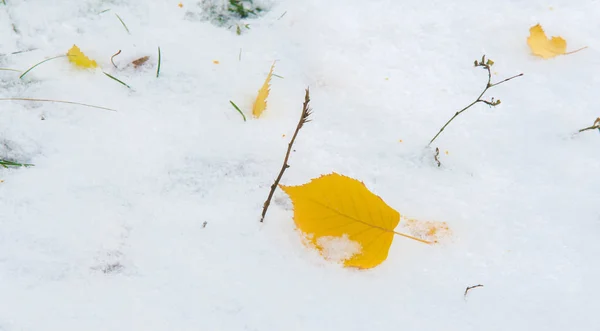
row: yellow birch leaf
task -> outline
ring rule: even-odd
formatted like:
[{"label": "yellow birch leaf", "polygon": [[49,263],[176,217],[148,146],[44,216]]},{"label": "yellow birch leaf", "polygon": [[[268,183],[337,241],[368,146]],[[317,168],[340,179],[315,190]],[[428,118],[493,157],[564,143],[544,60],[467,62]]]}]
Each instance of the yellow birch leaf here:
[{"label": "yellow birch leaf", "polygon": [[555,37],[555,36],[550,39],[548,39],[543,29],[540,24],[538,24],[530,28],[530,35],[527,40],[527,42],[532,51],[534,55],[547,59],[560,55],[566,54],[566,49],[567,45],[565,40],[561,37]]},{"label": "yellow birch leaf", "polygon": [[77,66],[84,68],[96,68],[97,64],[95,60],[92,60],[87,57],[84,53],[82,53],[78,46],[74,45],[73,46],[67,53],[67,56],[70,62],[76,65]]},{"label": "yellow birch leaf", "polygon": [[344,265],[348,267],[355,267],[363,269],[372,268],[382,263],[387,258],[389,249],[395,235],[399,235],[427,243],[429,242],[400,233],[394,231],[400,220],[400,214],[388,205],[378,196],[369,191],[363,183],[355,179],[334,173],[317,178],[306,184],[299,186],[280,186],[283,191],[288,194],[292,201],[294,208],[294,221],[298,229],[306,234],[310,243],[324,255],[325,248],[322,239],[344,239],[358,245],[358,249],[345,259]]},{"label": "yellow birch leaf", "polygon": [[252,113],[255,118],[259,118],[266,108],[267,104],[267,99],[269,95],[270,89],[270,81],[273,73],[275,62],[274,62],[271,67],[266,79],[263,85],[258,92],[258,94],[253,106]]}]

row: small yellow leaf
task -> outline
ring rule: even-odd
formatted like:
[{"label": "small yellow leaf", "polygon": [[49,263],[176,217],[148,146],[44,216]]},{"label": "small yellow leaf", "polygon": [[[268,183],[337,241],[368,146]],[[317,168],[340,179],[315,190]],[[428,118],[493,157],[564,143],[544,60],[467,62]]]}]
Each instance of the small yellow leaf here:
[{"label": "small yellow leaf", "polygon": [[548,59],[556,56],[565,54],[567,45],[565,40],[561,37],[553,37],[549,40],[540,24],[538,24],[530,28],[530,35],[527,40],[527,42],[532,51],[533,55],[539,56],[545,59]]},{"label": "small yellow leaf", "polygon": [[335,173],[331,173],[312,180],[311,182],[300,186],[286,186],[280,185],[281,189],[290,196],[294,207],[294,221],[298,229],[307,235],[310,243],[325,256],[332,255],[325,243],[341,244],[352,253],[343,260],[346,267],[372,268],[382,263],[387,257],[394,235],[400,235],[427,243],[423,240],[399,233],[394,231],[400,220],[400,214],[388,205],[378,196],[369,191],[363,183],[355,179]]},{"label": "small yellow leaf", "polygon": [[83,53],[81,51],[76,45],[73,45],[73,46],[67,53],[68,58],[70,62],[80,67],[87,68],[96,68],[97,64],[95,60],[90,59]]},{"label": "small yellow leaf", "polygon": [[267,104],[267,99],[269,95],[270,89],[270,81],[273,73],[275,62],[274,62],[271,67],[266,79],[263,85],[259,91],[256,99],[253,106],[252,113],[255,118],[259,118],[266,108]]},{"label": "small yellow leaf", "polygon": [[213,60],[213,62],[212,60],[213,64],[219,64],[221,63],[217,60]]}]

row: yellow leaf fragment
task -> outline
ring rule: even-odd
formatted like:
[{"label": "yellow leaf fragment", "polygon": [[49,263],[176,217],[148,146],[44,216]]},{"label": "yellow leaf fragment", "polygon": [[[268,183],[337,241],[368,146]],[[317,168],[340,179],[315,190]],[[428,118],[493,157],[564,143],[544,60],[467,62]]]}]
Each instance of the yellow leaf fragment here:
[{"label": "yellow leaf fragment", "polygon": [[527,42],[532,51],[534,55],[547,59],[560,55],[564,55],[566,52],[566,41],[561,37],[555,37],[555,36],[550,39],[548,39],[543,29],[540,24],[538,24],[530,28],[530,35],[527,40]]},{"label": "yellow leaf fragment", "polygon": [[67,53],[67,56],[70,62],[80,67],[85,68],[96,68],[97,64],[95,60],[92,60],[87,57],[84,53],[82,53],[78,46],[74,45],[73,46]]},{"label": "yellow leaf fragment", "polygon": [[270,89],[270,81],[272,77],[274,68],[275,62],[274,62],[271,67],[266,79],[263,85],[258,92],[258,94],[253,106],[252,113],[255,118],[259,118],[266,108],[267,104],[267,99],[269,95]]},{"label": "yellow leaf fragment", "polygon": [[280,185],[281,189],[290,196],[294,207],[294,221],[298,229],[307,235],[309,242],[326,257],[332,254],[331,249],[332,245],[348,249],[352,254],[345,256],[344,265],[348,267],[367,268],[372,268],[382,263],[387,257],[394,235],[400,235],[427,243],[423,240],[399,233],[394,231],[400,220],[400,214],[388,205],[378,196],[369,191],[363,183],[355,179],[334,173],[317,178],[306,184],[299,186],[286,186]]}]

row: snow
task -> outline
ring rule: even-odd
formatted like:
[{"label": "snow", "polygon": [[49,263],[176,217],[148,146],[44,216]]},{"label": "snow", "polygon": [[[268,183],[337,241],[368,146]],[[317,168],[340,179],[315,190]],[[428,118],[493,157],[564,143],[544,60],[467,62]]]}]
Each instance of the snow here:
[{"label": "snow", "polygon": [[[33,330],[597,330],[598,325],[600,204],[600,137],[597,131],[572,134],[600,117],[597,100],[600,77],[599,1],[595,0],[565,1],[491,1],[280,0],[266,3],[270,9],[262,18],[244,20],[251,28],[241,34],[198,19],[199,1],[155,0],[8,1],[0,6],[0,67],[24,70],[43,59],[65,53],[75,43],[107,72],[132,86],[131,91],[97,71],[78,70],[62,58],[40,65],[21,80],[16,72],[0,71],[0,97],[52,98],[109,107],[118,112],[51,103],[0,101],[0,158],[36,164],[31,168],[0,169],[0,276],[0,331]],[[310,87],[314,119],[301,130],[282,183],[295,186],[332,171],[356,178],[407,218],[447,222],[453,236],[432,247],[396,236],[385,263],[368,271],[343,268],[304,246],[292,220],[293,212],[288,197],[278,190],[263,225],[259,221],[262,204],[277,173],[300,112],[305,88]],[[494,60],[494,82],[522,72],[526,75],[493,88],[485,95],[503,100],[495,109],[479,104],[458,117],[432,145],[442,150],[439,169],[427,143],[451,115],[475,99],[485,85],[486,73],[472,64],[484,54]],[[589,46],[576,54],[544,60],[532,56],[525,41],[530,27],[540,22],[549,36],[560,35],[567,40],[569,50]],[[243,120],[229,103],[230,99],[247,112],[274,59],[276,73],[264,118]],[[146,65],[135,70],[129,62],[146,55],[151,57]],[[156,78],[157,47],[162,49],[161,77]],[[114,14],[120,15],[132,34],[128,34]],[[123,52],[115,58],[118,70],[109,62],[118,49]],[[484,284],[463,296],[466,286]]]},{"label": "snow", "polygon": [[340,237],[327,236],[321,237],[317,240],[316,244],[320,247],[322,256],[329,261],[342,264],[345,261],[351,258],[355,255],[361,253],[362,249],[362,245],[359,243],[350,239],[346,233]]}]

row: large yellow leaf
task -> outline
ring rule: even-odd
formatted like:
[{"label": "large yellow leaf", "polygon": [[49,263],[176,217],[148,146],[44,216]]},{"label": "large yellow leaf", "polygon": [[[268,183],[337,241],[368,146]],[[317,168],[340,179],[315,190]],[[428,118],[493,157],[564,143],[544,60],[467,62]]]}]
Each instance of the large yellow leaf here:
[{"label": "large yellow leaf", "polygon": [[561,37],[553,37],[549,40],[540,24],[538,24],[530,28],[530,35],[527,40],[527,42],[532,51],[533,54],[541,57],[546,59],[554,57],[558,55],[562,55],[566,54],[566,41]]},{"label": "large yellow leaf", "polygon": [[95,60],[92,60],[87,57],[84,53],[82,53],[78,46],[74,45],[73,46],[67,53],[67,56],[70,62],[80,67],[85,68],[96,68],[97,64]]},{"label": "large yellow leaf", "polygon": [[266,108],[267,104],[267,99],[269,95],[270,89],[270,81],[272,77],[273,72],[275,63],[273,63],[268,74],[266,79],[263,85],[259,91],[256,99],[253,106],[252,113],[254,117],[258,118],[263,113]]},{"label": "large yellow leaf", "polygon": [[344,266],[363,268],[371,268],[377,266],[387,258],[389,249],[395,234],[404,236],[427,243],[426,241],[405,235],[394,231],[400,220],[400,214],[385,203],[381,198],[369,191],[363,183],[355,179],[338,174],[332,173],[312,180],[311,182],[300,186],[280,186],[290,197],[294,206],[294,220],[298,229],[307,234],[311,244],[323,253],[325,249],[322,239],[344,239],[358,245],[358,249],[344,261]]}]

